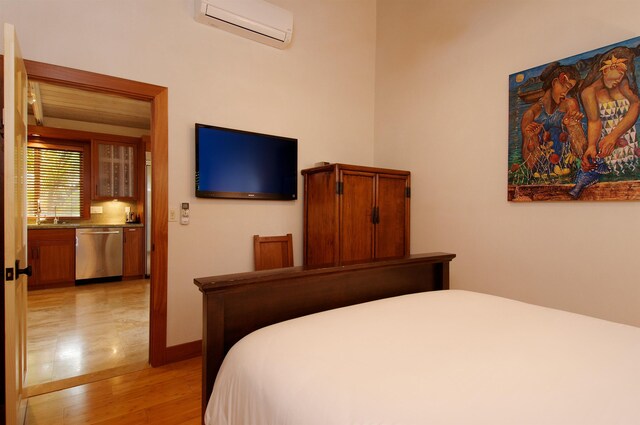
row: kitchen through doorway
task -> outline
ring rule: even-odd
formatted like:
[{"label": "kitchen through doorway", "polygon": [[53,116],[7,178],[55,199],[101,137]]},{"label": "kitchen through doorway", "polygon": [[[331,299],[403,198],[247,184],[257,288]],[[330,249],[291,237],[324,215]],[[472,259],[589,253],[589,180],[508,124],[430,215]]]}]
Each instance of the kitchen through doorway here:
[{"label": "kitchen through doorway", "polygon": [[[42,96],[30,103],[30,125],[105,134],[117,134],[127,136],[141,136],[141,143],[146,143],[147,156],[139,164],[137,172],[139,178],[145,181],[143,193],[138,193],[139,205],[144,205],[145,251],[139,254],[144,258],[145,268],[139,279],[87,281],[80,285],[33,290],[28,292],[27,327],[27,358],[26,395],[31,396],[74,386],[142,369],[149,366],[150,318],[150,296],[151,186],[149,140],[149,120],[146,129],[126,128],[141,120],[125,108],[130,101],[122,102],[122,96],[101,93],[40,82],[35,92]],[[96,223],[124,224],[126,218],[117,214],[115,219],[106,215],[97,218]],[[146,103],[149,117],[151,106],[150,102],[136,101]],[[106,204],[106,208],[112,208],[117,202]],[[111,97],[110,102],[105,102],[105,96]],[[118,111],[118,105],[126,105]],[[92,225],[84,221],[81,225]]]}]

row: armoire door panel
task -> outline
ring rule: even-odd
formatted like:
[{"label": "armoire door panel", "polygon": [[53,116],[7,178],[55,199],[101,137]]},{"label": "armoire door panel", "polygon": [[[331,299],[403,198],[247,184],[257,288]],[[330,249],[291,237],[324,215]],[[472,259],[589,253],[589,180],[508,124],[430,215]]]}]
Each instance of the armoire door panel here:
[{"label": "armoire door panel", "polygon": [[406,217],[408,205],[406,194],[407,192],[407,180],[406,176],[399,176],[379,174],[377,184],[377,202],[379,219],[376,228],[376,247],[375,258],[401,257],[409,253],[405,251],[407,245],[405,227],[406,229]]},{"label": "armoire door panel", "polygon": [[343,184],[343,192],[341,196],[341,229],[340,233],[341,249],[341,261],[348,262],[372,259],[374,252],[374,224],[372,220],[372,215],[375,204],[375,174],[369,173],[354,173],[343,171],[340,179]]},{"label": "armoire door panel", "polygon": [[315,173],[307,175],[305,179],[305,241],[304,264],[318,265],[325,264],[332,264],[338,261],[338,225],[337,221],[338,211],[336,188],[337,179],[335,174],[329,171]]}]

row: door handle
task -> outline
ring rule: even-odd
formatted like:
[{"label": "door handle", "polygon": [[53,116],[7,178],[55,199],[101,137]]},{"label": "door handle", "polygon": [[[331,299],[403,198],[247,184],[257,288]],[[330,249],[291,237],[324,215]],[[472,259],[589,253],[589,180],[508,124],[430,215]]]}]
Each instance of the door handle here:
[{"label": "door handle", "polygon": [[375,206],[377,207],[373,207],[372,212],[372,223],[374,224],[378,224],[380,223],[379,208],[379,207]]},{"label": "door handle", "polygon": [[32,267],[33,266],[29,265],[25,268],[20,269],[22,268],[19,267],[20,263],[20,260],[16,260],[15,263],[16,274],[16,278],[23,274],[29,277],[32,276]]}]

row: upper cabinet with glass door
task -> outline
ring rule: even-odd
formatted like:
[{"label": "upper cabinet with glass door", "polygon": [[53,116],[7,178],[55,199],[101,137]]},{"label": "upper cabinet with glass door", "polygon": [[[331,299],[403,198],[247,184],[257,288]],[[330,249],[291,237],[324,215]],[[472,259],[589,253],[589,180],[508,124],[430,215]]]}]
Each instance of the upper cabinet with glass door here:
[{"label": "upper cabinet with glass door", "polygon": [[137,145],[128,143],[119,143],[97,140],[93,140],[92,144],[93,172],[91,173],[93,178],[92,187],[93,199],[105,199],[132,200],[137,198],[137,184],[138,180],[137,171]]}]

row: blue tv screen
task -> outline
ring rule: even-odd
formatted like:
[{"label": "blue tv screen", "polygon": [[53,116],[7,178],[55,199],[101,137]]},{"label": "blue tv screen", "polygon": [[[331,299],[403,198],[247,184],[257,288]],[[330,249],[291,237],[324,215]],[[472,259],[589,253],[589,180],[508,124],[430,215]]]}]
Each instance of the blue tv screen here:
[{"label": "blue tv screen", "polygon": [[196,124],[196,165],[195,176],[197,197],[210,198],[297,200],[297,139],[250,132],[200,124]]}]

